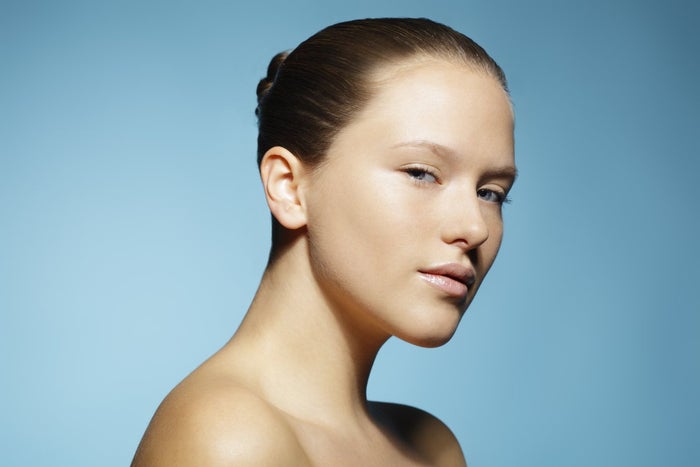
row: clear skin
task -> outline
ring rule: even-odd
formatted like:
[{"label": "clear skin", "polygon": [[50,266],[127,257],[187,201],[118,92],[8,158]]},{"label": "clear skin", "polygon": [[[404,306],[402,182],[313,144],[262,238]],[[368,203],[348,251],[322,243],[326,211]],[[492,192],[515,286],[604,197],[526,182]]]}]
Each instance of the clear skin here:
[{"label": "clear skin", "polygon": [[501,206],[514,180],[513,117],[509,99],[496,79],[465,65],[435,58],[421,57],[382,69],[375,75],[376,93],[361,113],[336,136],[322,165],[312,170],[283,147],[272,148],[262,160],[261,174],[270,211],[287,230],[288,245],[267,269],[245,319],[231,340],[170,393],[156,412],[136,453],[132,466],[259,465],[426,465],[457,466],[466,464],[460,446],[448,428],[434,416],[411,407],[366,401],[366,386],[373,361],[382,344],[392,335],[421,346],[438,346],[449,340],[496,256],[502,237]]}]

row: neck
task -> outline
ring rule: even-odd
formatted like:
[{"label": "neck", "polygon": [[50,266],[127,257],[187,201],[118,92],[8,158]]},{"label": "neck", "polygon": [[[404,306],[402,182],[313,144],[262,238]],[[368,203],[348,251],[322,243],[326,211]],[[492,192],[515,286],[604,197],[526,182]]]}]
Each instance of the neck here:
[{"label": "neck", "polygon": [[372,366],[377,353],[388,337],[354,315],[336,304],[325,295],[314,278],[302,245],[297,245],[268,267],[246,317],[230,343],[231,350],[240,349],[239,355],[255,356],[246,363],[255,384],[267,400],[289,414],[318,423],[326,424],[367,415],[366,388]]}]

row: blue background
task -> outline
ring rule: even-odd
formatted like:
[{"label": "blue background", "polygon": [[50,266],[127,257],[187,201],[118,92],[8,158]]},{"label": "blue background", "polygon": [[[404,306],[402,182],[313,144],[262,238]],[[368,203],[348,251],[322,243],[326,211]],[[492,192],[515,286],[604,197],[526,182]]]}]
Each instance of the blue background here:
[{"label": "blue background", "polygon": [[517,116],[517,157],[521,175],[505,213],[507,231],[500,258],[453,340],[441,349],[419,349],[393,339],[380,354],[368,389],[371,398],[410,403],[435,413],[450,425],[462,444],[471,466],[700,466],[700,301],[698,297],[700,225],[695,190],[700,167],[698,131],[700,40],[697,1],[370,1],[338,2],[270,0],[240,3],[219,1],[1,2],[0,13],[0,460],[3,465],[127,466],[154,409],[169,389],[231,336],[252,297],[266,260],[270,225],[255,166],[255,87],[273,53],[290,48],[329,23],[366,16],[428,16],[466,33],[483,45],[507,71]]}]

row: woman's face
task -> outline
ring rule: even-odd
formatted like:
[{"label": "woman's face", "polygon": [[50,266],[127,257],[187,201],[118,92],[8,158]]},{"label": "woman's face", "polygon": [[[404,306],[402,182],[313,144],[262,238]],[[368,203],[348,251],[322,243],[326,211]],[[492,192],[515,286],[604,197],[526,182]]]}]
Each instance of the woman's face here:
[{"label": "woman's face", "polygon": [[380,336],[393,335],[417,345],[436,346],[449,340],[495,258],[503,236],[501,206],[514,180],[513,116],[508,97],[495,78],[461,64],[431,58],[393,66],[379,73],[377,91],[366,107],[337,136],[327,153],[327,159],[310,177],[304,193],[307,203],[309,251],[314,274],[328,300],[342,310],[344,319],[363,330]]}]

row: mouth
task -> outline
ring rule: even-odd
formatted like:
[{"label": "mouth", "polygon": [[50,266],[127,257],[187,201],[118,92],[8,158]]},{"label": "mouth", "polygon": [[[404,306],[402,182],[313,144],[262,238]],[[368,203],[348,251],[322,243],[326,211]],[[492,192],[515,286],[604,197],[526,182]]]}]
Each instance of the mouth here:
[{"label": "mouth", "polygon": [[419,270],[420,277],[449,296],[462,300],[466,299],[470,288],[475,284],[476,278],[474,270],[470,268],[457,263],[449,263],[438,266]]}]

